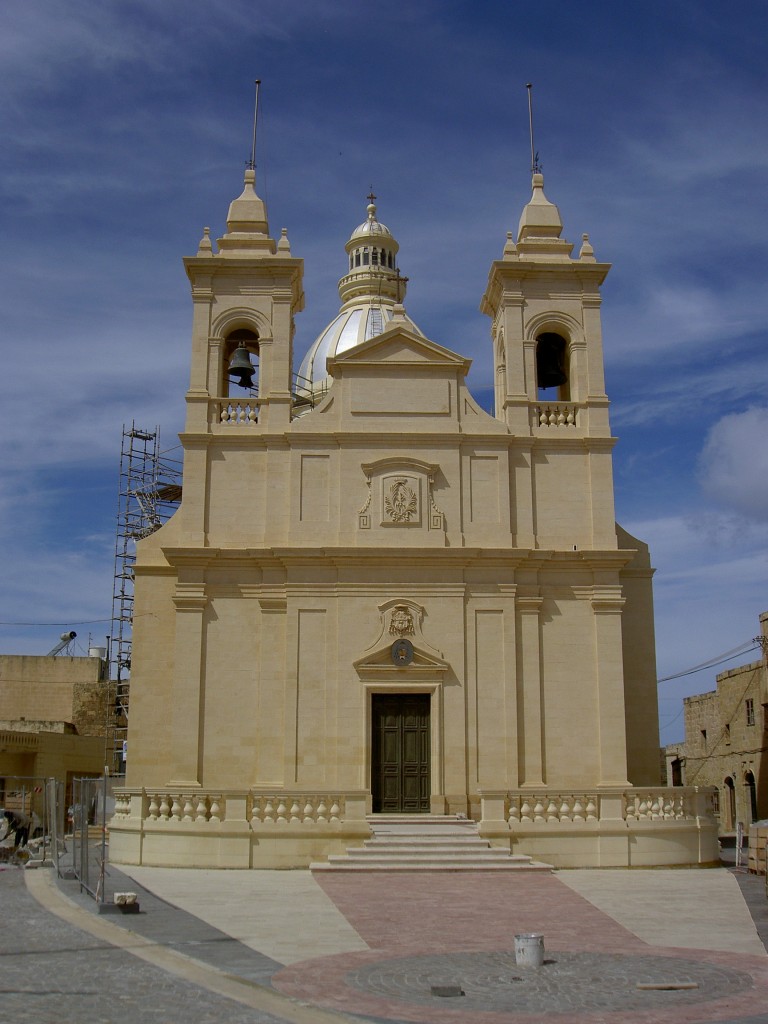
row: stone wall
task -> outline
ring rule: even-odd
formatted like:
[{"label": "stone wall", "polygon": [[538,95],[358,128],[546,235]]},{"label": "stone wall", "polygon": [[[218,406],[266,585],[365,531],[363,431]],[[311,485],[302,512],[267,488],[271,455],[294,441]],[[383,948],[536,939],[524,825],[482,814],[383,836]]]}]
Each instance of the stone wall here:
[{"label": "stone wall", "polygon": [[0,720],[12,720],[31,723],[67,722],[73,724],[80,735],[104,735],[109,685],[103,679],[103,663],[99,658],[59,656],[55,657],[0,655]]},{"label": "stone wall", "polygon": [[764,663],[756,661],[717,675],[717,690],[684,698],[685,743],[667,748],[667,762],[676,755],[683,763],[683,782],[686,786],[716,786],[719,796],[719,817],[721,831],[732,831],[740,821],[747,827],[755,816],[760,819],[768,816],[768,758],[764,755],[767,739],[764,700]]}]

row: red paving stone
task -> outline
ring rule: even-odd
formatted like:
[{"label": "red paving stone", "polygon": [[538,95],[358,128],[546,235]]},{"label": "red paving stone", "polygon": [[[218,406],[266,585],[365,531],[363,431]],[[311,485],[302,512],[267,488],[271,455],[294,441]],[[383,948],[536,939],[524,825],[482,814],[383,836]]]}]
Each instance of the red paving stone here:
[{"label": "red paving stone", "polygon": [[472,950],[513,949],[515,933],[543,933],[547,949],[618,952],[646,950],[644,943],[549,873],[453,873],[405,873],[394,876],[383,874],[315,874],[316,881],[370,947],[408,950]]},{"label": "red paving stone", "polygon": [[[475,874],[386,873],[382,874],[315,874],[316,881],[368,945],[370,951],[323,957],[288,966],[272,977],[272,984],[280,991],[295,998],[348,1013],[425,1024],[552,1024],[553,1019],[573,1024],[696,1024],[765,1013],[768,1009],[768,960],[719,952],[650,947],[550,874]],[[600,1011],[533,1014],[507,1011],[467,1012],[446,999],[439,999],[431,1006],[369,994],[346,983],[349,971],[370,964],[402,957],[458,951],[513,951],[515,933],[536,932],[544,934],[546,951],[612,953],[630,956],[663,955],[728,967],[752,974],[753,987],[735,997],[685,1006],[671,1004],[663,1009],[630,1012]]]}]

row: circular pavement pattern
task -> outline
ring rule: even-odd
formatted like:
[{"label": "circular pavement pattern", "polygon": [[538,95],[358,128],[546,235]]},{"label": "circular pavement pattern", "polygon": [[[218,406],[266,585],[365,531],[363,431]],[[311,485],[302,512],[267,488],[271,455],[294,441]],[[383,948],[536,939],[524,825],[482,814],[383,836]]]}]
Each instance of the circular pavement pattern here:
[{"label": "circular pavement pattern", "polygon": [[[612,955],[599,953],[547,953],[542,968],[518,967],[513,952],[461,952],[383,960],[346,973],[347,984],[372,995],[461,1010],[537,1012],[658,1010],[701,1003],[745,993],[754,982],[748,973],[704,962],[699,963],[677,957]],[[638,984],[661,985],[696,983],[697,988],[656,990],[637,989]],[[446,996],[432,994],[432,986],[460,986],[464,995]]]}]

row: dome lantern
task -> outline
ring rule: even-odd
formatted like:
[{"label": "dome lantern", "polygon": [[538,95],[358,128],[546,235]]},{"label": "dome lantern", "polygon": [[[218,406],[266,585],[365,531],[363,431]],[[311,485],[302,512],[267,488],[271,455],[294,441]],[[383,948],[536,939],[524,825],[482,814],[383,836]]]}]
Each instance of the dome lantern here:
[{"label": "dome lantern", "polygon": [[[397,263],[398,243],[388,228],[377,219],[376,195],[368,195],[367,219],[355,228],[345,246],[348,262],[348,271],[339,281],[339,294],[342,304],[338,315],[317,338],[302,361],[298,375],[303,386],[315,393],[321,392],[331,385],[326,365],[328,359],[380,334],[389,326],[404,298],[407,279],[401,276]],[[418,334],[423,334],[404,313],[407,324]]]}]

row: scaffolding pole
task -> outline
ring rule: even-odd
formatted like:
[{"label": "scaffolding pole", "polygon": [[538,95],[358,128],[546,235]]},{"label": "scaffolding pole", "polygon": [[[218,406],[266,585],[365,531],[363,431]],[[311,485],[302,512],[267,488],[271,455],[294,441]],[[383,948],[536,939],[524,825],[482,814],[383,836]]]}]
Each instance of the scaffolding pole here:
[{"label": "scaffolding pole", "polygon": [[114,702],[108,702],[107,717],[107,754],[112,774],[121,775],[125,772],[134,607],[134,570],[136,558],[136,543],[159,529],[178,508],[181,499],[182,461],[173,457],[176,450],[161,452],[159,427],[151,431],[139,428],[133,421],[130,427],[123,426],[122,437],[115,549],[112,619],[109,658]]}]

